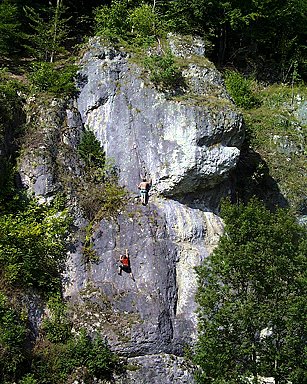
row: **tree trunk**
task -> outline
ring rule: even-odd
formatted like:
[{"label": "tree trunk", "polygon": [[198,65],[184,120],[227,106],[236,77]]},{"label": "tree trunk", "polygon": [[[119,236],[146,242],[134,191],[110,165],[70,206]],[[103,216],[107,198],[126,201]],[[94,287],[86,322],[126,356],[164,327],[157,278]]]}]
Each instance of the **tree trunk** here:
[{"label": "tree trunk", "polygon": [[53,45],[52,50],[50,56],[50,62],[53,63],[54,59],[55,49],[57,37],[57,31],[59,18],[60,10],[62,4],[62,0],[57,0],[56,8],[55,12],[54,21],[54,30],[53,41]]},{"label": "tree trunk", "polygon": [[223,64],[224,60],[226,47],[227,39],[227,29],[225,24],[223,24],[220,29],[219,44],[218,61],[218,65],[220,66]]}]

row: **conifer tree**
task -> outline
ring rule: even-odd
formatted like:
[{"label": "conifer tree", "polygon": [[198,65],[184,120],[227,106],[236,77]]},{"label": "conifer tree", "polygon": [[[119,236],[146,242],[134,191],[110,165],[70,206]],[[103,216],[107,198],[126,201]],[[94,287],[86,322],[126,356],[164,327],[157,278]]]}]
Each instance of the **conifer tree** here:
[{"label": "conifer tree", "polygon": [[65,8],[63,5],[61,0],[57,0],[56,6],[51,6],[46,9],[42,8],[38,11],[31,7],[27,6],[24,7],[25,12],[33,32],[28,34],[27,36],[29,43],[25,46],[34,57],[41,61],[54,62],[56,55],[58,55],[65,52],[64,44],[67,40],[68,36],[68,25],[67,23],[69,19],[64,17]]},{"label": "conifer tree", "polygon": [[8,55],[16,52],[16,47],[18,50],[18,43],[21,37],[19,29],[20,28],[20,24],[18,20],[18,8],[13,4],[5,0],[0,4],[0,55]]}]

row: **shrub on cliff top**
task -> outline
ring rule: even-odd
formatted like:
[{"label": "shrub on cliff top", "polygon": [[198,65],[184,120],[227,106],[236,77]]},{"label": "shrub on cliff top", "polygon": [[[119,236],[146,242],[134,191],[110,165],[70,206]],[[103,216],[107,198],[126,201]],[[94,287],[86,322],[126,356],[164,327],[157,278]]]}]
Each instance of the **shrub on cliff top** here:
[{"label": "shrub on cliff top", "polygon": [[181,72],[178,66],[176,65],[174,56],[169,50],[165,54],[161,55],[153,55],[149,56],[144,59],[144,64],[145,68],[149,70],[150,74],[150,79],[154,84],[163,88],[173,88],[182,84],[183,80]]},{"label": "shrub on cliff top", "polygon": [[225,83],[227,90],[234,101],[238,106],[242,108],[249,109],[259,105],[259,101],[256,97],[252,90],[252,80],[244,78],[244,76],[237,72],[233,71],[226,71],[225,76]]},{"label": "shrub on cliff top", "polygon": [[165,32],[165,27],[163,24],[162,20],[151,5],[143,3],[140,5],[138,1],[134,1],[124,0],[126,1],[113,0],[110,6],[104,6],[98,7],[95,12],[95,34],[101,36],[105,37],[113,41],[120,40],[133,41],[133,44],[137,44],[141,45],[154,42],[157,37],[161,37]]},{"label": "shrub on cliff top", "polygon": [[29,75],[29,79],[32,86],[34,90],[42,92],[49,92],[57,96],[64,96],[73,94],[76,90],[74,79],[76,72],[76,65],[69,65],[62,68],[59,68],[52,63],[41,62],[32,64],[32,70]]}]

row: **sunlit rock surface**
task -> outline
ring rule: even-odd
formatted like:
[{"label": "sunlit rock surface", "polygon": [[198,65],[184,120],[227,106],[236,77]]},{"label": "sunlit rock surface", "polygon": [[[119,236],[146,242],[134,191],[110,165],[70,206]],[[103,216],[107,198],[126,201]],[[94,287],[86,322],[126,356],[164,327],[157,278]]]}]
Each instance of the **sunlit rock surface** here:
[{"label": "sunlit rock surface", "polygon": [[130,63],[126,53],[103,47],[97,41],[93,41],[92,49],[85,54],[81,62],[82,68],[79,73],[80,91],[78,98],[78,108],[84,125],[94,132],[103,145],[108,156],[114,159],[120,171],[120,182],[130,190],[134,190],[140,176],[145,173],[152,178],[155,191],[166,196],[178,196],[204,189],[208,189],[220,183],[236,165],[243,136],[241,127],[242,120],[227,96],[219,74],[205,58],[201,66],[191,63],[192,58],[188,60],[189,66],[184,72],[188,85],[192,83],[192,93],[190,87],[177,97],[167,97],[165,93],[159,92],[148,81],[148,77],[140,67]]},{"label": "sunlit rock surface", "polygon": [[[180,37],[171,35],[170,40],[174,55],[188,59],[183,74],[185,85],[180,94],[158,91],[141,67],[131,63],[128,53],[103,46],[97,39],[93,41],[81,61],[78,79],[79,93],[77,99],[62,104],[39,107],[31,122],[40,132],[30,150],[24,152],[19,161],[20,174],[23,184],[42,201],[47,201],[60,188],[61,180],[59,173],[79,178],[79,170],[75,158],[81,131],[86,127],[95,133],[108,157],[113,159],[119,174],[119,182],[127,188],[129,197],[127,205],[110,218],[102,220],[94,225],[91,240],[98,259],[85,260],[83,253],[85,220],[80,213],[76,219],[76,240],[69,254],[66,271],[63,277],[65,296],[69,301],[75,330],[85,327],[90,333],[104,335],[113,349],[138,367],[115,380],[119,383],[193,383],[192,372],[182,359],[184,346],[194,340],[196,335],[196,305],[194,299],[196,280],[194,269],[215,247],[223,229],[217,210],[221,196],[228,194],[230,186],[229,175],[236,166],[243,137],[242,120],[226,93],[221,76],[211,63],[203,57],[204,47],[199,39],[191,49],[180,43]],[[147,207],[139,204],[137,197],[137,185],[144,174],[152,178],[153,183]],[[129,249],[133,278],[127,273],[117,274],[117,259]],[[48,107],[54,114],[47,114]]]}]

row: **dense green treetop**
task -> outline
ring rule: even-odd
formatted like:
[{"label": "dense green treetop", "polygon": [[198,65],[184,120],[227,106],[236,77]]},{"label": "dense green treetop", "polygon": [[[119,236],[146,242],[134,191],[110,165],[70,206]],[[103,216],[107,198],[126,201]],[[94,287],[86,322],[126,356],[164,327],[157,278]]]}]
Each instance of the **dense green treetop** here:
[{"label": "dense green treetop", "polygon": [[199,284],[198,293],[200,335],[195,349],[194,362],[201,368],[197,374],[199,383],[248,383],[247,378],[252,378],[274,376],[276,384],[287,383],[299,384],[306,383],[307,378],[306,353],[306,343],[307,269],[307,232],[305,227],[300,226],[289,212],[281,209],[273,213],[268,210],[258,200],[251,200],[248,206],[224,204],[222,214],[225,221],[225,233],[215,250],[197,271]]},{"label": "dense green treetop", "polygon": [[[307,0],[281,0],[250,1],[234,0],[230,1],[220,0],[190,0],[156,0],[146,1],[134,0],[114,1],[52,0],[47,7],[45,1],[40,0],[34,1],[4,0],[0,6],[0,51],[4,55],[16,53],[25,54],[25,47],[30,45],[28,36],[32,36],[30,43],[50,45],[48,50],[59,49],[62,45],[69,49],[82,41],[83,37],[92,35],[94,30],[99,34],[103,33],[109,36],[119,35],[133,43],[133,39],[154,36],[158,37],[169,31],[201,35],[207,42],[207,52],[215,62],[221,66],[232,66],[271,80],[288,81],[296,65],[298,72],[302,78],[307,78],[306,60],[307,12]],[[61,9],[61,14],[50,11]],[[49,33],[54,37],[42,38]],[[53,28],[57,25],[56,34]],[[56,24],[53,17],[57,17]]]}]

